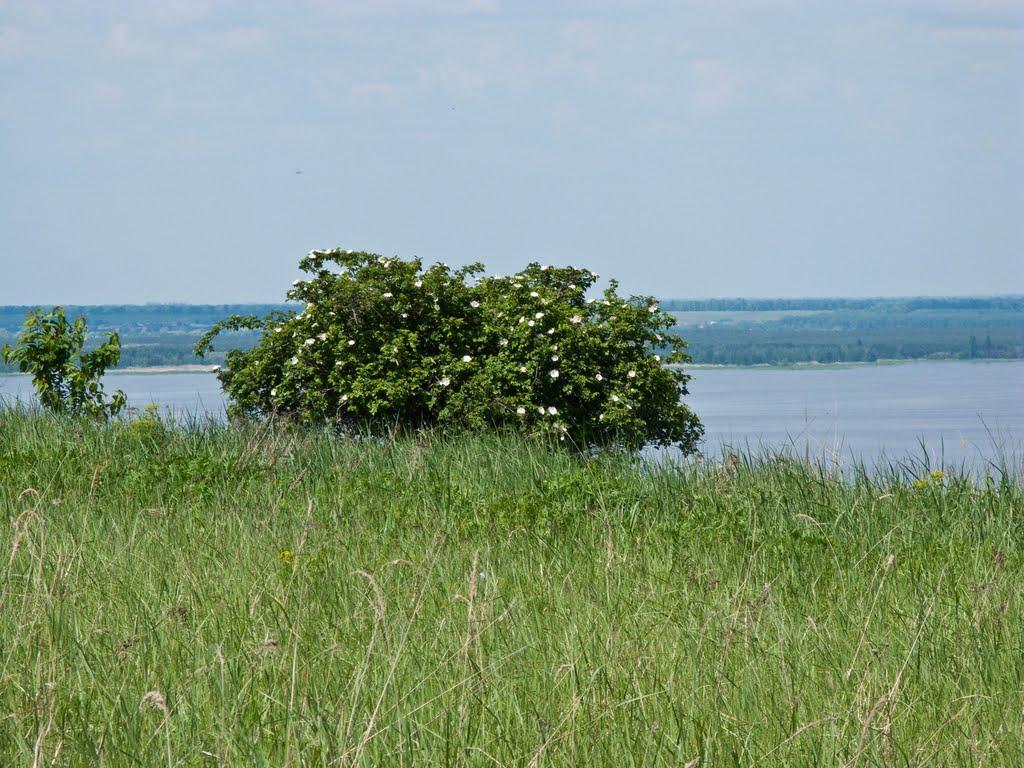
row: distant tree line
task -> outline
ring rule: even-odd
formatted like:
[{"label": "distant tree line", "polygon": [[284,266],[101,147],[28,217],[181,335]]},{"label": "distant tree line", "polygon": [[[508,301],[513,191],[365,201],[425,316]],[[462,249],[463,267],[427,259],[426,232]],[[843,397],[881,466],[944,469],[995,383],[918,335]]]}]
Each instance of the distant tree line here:
[{"label": "distant tree line", "polygon": [[[232,314],[263,314],[275,310],[295,309],[295,305],[277,304],[225,304],[215,305],[165,304],[145,304],[141,305],[64,305],[68,317],[84,316],[92,332],[118,329],[122,331],[163,332],[197,330],[203,332],[225,316]],[[27,313],[39,306],[0,306],[0,330],[15,332],[20,329]]]},{"label": "distant tree line", "polygon": [[987,333],[938,333],[924,329],[893,329],[879,333],[836,332],[788,333],[784,330],[750,329],[687,329],[683,334],[689,342],[689,351],[695,363],[735,365],[785,365],[804,363],[874,362],[880,360],[921,359],[1024,359],[1024,338],[1018,333],[995,330]]},{"label": "distant tree line", "polygon": [[[852,362],[869,362],[888,359],[945,359],[1024,358],[1024,297],[992,297],[986,298],[834,299],[748,299],[664,300],[661,306],[679,314],[681,325],[675,330],[687,340],[695,363],[737,365]],[[276,310],[295,310],[298,304],[236,304],[214,305],[153,304],[67,307],[68,317],[83,314],[89,322],[90,344],[99,344],[100,335],[119,330],[122,350],[119,366],[142,367],[224,362],[222,350],[232,346],[247,350],[258,341],[258,333],[236,333],[204,361],[192,354],[195,343],[215,322],[230,314],[264,314]],[[0,307],[0,344],[13,341],[31,307]],[[814,314],[783,314],[779,312],[809,312]],[[716,313],[706,319],[699,312]]]},{"label": "distant tree line", "polygon": [[985,310],[1024,311],[1024,296],[998,296],[994,297],[919,297],[897,298],[831,298],[763,299],[727,298],[701,299],[664,299],[659,302],[666,311],[738,311],[749,312],[782,311],[862,310],[869,309],[893,313],[932,309],[943,310]]}]

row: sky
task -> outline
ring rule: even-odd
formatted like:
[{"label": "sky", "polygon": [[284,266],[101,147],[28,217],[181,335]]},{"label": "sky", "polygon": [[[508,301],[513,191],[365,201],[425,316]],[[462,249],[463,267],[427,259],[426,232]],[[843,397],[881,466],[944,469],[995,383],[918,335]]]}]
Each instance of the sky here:
[{"label": "sky", "polygon": [[308,249],[334,246],[457,264],[482,260],[490,273],[507,274],[531,261],[582,266],[619,280],[624,291],[668,297],[880,296],[1024,293],[1024,0],[672,0],[296,0],[160,0],[153,2],[0,0],[0,304],[280,301]]}]

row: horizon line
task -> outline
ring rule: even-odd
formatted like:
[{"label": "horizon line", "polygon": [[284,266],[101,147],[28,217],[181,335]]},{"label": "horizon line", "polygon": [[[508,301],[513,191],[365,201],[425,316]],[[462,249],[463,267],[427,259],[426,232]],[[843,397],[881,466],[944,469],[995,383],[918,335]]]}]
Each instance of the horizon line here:
[{"label": "horizon line", "polygon": [[[684,297],[669,296],[655,298],[661,302],[755,301],[862,301],[868,300],[891,301],[922,299],[1024,299],[1024,293],[993,293],[989,294],[913,294],[886,296],[876,295],[838,296],[833,295],[803,296],[764,296],[758,297],[734,295],[730,296]],[[159,307],[176,306],[199,307],[234,306],[281,306],[298,305],[302,302],[276,301],[238,301],[204,302],[174,301],[168,301],[84,303],[60,302],[46,302],[23,304],[0,304],[0,309],[14,309],[52,307],[62,306],[79,308],[98,307]]]}]

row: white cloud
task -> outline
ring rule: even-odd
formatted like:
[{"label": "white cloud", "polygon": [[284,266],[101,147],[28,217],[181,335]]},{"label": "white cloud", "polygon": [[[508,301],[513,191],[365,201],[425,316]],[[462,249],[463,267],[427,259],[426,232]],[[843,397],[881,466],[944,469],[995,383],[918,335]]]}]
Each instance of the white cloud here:
[{"label": "white cloud", "polygon": [[16,27],[10,26],[0,27],[0,56],[15,57],[23,52],[23,37],[21,31]]},{"label": "white cloud", "polygon": [[149,0],[138,5],[138,11],[157,22],[174,24],[193,23],[205,20],[220,10],[227,9],[233,4],[224,0]]},{"label": "white cloud", "polygon": [[749,84],[749,78],[738,64],[722,59],[697,59],[689,63],[688,70],[691,87],[690,95],[693,103],[698,109],[713,112],[728,109],[741,101]]},{"label": "white cloud", "polygon": [[116,56],[128,58],[135,58],[155,55],[161,53],[163,46],[159,43],[151,39],[147,39],[135,31],[127,23],[118,23],[113,26],[107,35],[104,46],[107,51]]},{"label": "white cloud", "polygon": [[427,16],[446,17],[496,13],[501,9],[498,0],[307,0],[306,6],[314,11],[331,16],[357,16],[380,17],[409,16]]}]

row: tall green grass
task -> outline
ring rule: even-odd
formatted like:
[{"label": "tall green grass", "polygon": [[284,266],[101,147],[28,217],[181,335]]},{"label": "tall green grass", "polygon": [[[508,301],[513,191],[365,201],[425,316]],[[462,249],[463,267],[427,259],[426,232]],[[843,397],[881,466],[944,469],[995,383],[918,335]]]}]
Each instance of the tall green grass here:
[{"label": "tall green grass", "polygon": [[784,457],[742,457],[696,465],[648,466],[620,457],[581,460],[528,441],[498,436],[349,441],[308,433],[214,427],[170,428],[152,417],[106,427],[6,409],[0,422],[0,765],[209,766],[360,765],[739,765],[878,766],[1020,765],[1024,747],[1024,596],[1021,485],[1014,479],[927,478],[919,489],[899,474],[838,476]]}]

